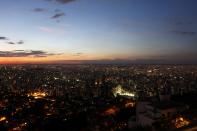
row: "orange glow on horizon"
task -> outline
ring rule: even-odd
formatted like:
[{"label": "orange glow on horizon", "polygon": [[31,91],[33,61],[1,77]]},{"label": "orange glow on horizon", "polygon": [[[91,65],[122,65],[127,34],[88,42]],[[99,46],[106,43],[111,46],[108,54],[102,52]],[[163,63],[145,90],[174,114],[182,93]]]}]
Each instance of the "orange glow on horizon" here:
[{"label": "orange glow on horizon", "polygon": [[35,63],[42,64],[47,63],[45,64],[50,63],[60,63],[64,61],[70,63],[80,63],[80,61],[87,60],[113,60],[120,59],[124,60],[124,58],[122,57],[118,57],[110,55],[108,56],[104,54],[99,55],[93,54],[85,54],[81,56],[76,56],[68,54],[63,54],[65,55],[59,55],[44,57],[0,57],[0,64],[16,64],[33,63],[31,64]]}]

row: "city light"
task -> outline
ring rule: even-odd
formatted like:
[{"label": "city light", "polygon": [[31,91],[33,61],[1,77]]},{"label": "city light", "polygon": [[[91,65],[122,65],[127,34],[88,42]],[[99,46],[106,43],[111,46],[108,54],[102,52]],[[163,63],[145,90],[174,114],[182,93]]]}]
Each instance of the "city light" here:
[{"label": "city light", "polygon": [[135,103],[133,102],[128,102],[125,104],[125,108],[134,107],[135,105]]},{"label": "city light", "polygon": [[33,97],[36,99],[38,99],[43,98],[47,96],[47,94],[48,93],[39,91],[37,92],[33,92],[28,94],[28,97],[32,96]]},{"label": "city light", "polygon": [[[178,68],[171,68],[174,66],[168,65],[161,65],[125,66],[109,65],[105,66],[95,65],[27,65],[29,66],[18,65],[12,66],[0,66],[0,85],[1,89],[0,110],[2,111],[0,115],[0,122],[3,127],[9,130],[36,130],[49,129],[51,124],[56,130],[96,130],[110,130],[132,130],[139,125],[146,125],[152,129],[161,130],[165,127],[166,130],[181,130],[185,128],[189,128],[197,122],[197,117],[195,104],[197,97],[197,89],[192,87],[196,86],[197,66],[175,66]],[[149,69],[153,70],[152,75],[146,74]],[[170,99],[159,99],[163,96],[170,96]],[[182,117],[186,115],[189,119]],[[83,122],[87,123],[86,126]],[[94,75],[98,72],[98,75]],[[192,106],[192,108],[187,108]]]},{"label": "city light", "polygon": [[177,117],[179,118],[176,118],[175,122],[175,126],[176,128],[180,128],[186,126],[190,124],[190,122],[182,117]]},{"label": "city light", "polygon": [[7,119],[5,118],[7,117],[3,116],[1,117],[0,118],[0,122],[5,121]]},{"label": "city light", "polygon": [[112,107],[111,107],[106,110],[105,109],[104,115],[114,115],[118,112],[118,108],[114,106]]},{"label": "city light", "polygon": [[12,131],[22,131],[25,126],[27,126],[27,123],[26,122],[24,123],[19,124],[17,127],[12,128]]},{"label": "city light", "polygon": [[116,98],[119,94],[121,96],[134,97],[135,97],[135,94],[131,92],[124,90],[121,85],[118,85],[117,87],[113,89],[113,94]]}]

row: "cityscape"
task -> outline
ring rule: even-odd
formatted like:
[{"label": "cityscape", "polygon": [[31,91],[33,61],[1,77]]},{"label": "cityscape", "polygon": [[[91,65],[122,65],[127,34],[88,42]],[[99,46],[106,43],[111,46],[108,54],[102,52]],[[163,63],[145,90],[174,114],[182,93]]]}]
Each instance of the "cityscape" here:
[{"label": "cityscape", "polygon": [[9,65],[0,67],[0,86],[1,90],[0,107],[1,111],[0,118],[1,128],[7,130],[93,130],[153,130],[171,130],[196,128],[197,118],[197,107],[196,103],[197,97],[197,66],[183,65]]},{"label": "cityscape", "polygon": [[0,0],[0,10],[1,14],[0,25],[0,131],[197,131],[197,36],[197,19],[196,15],[197,9],[197,0],[167,0],[163,1],[153,0],[39,0]]}]

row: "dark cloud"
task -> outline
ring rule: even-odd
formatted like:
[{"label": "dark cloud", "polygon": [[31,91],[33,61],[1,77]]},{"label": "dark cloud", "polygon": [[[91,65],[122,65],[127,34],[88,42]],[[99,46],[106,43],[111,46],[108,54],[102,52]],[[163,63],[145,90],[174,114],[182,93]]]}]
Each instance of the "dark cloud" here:
[{"label": "dark cloud", "polygon": [[0,35],[0,40],[7,40],[9,38],[5,37],[1,37]]},{"label": "dark cloud", "polygon": [[76,1],[74,0],[55,0],[58,2],[64,4]]},{"label": "dark cloud", "polygon": [[[56,9],[54,10],[55,14],[50,18],[53,19],[57,19],[61,17],[65,16],[65,13],[63,12],[59,9]],[[77,0],[45,0],[43,1],[51,2],[55,2],[61,4],[65,4],[70,3],[75,1]],[[37,12],[41,12],[45,11],[41,8],[40,8],[33,9]],[[61,22],[59,21],[61,20],[56,20],[57,23]]]},{"label": "dark cloud", "polygon": [[24,44],[24,41],[23,40],[19,40],[21,41],[17,42],[17,44]]},{"label": "dark cloud", "polygon": [[29,50],[31,51],[27,50],[15,50],[11,51],[0,51],[0,57],[30,57],[28,56],[35,57],[45,57],[53,55],[58,55],[60,54],[55,54],[46,52],[41,50]]},{"label": "dark cloud", "polygon": [[12,41],[6,43],[13,45],[20,44],[24,44],[24,42],[25,41],[21,40],[17,42],[10,42]]},{"label": "dark cloud", "polygon": [[192,31],[184,31],[178,30],[174,30],[170,32],[172,32],[172,33],[180,35],[186,35],[191,36],[196,35],[196,32]]},{"label": "dark cloud", "polygon": [[59,12],[61,13],[57,13],[50,18],[55,19],[65,16],[65,13],[63,12]]},{"label": "dark cloud", "polygon": [[76,1],[74,0],[44,0],[49,2],[54,1],[55,1],[61,4],[65,4]]},{"label": "dark cloud", "polygon": [[36,55],[33,57],[46,57],[46,55]]},{"label": "dark cloud", "polygon": [[12,42],[6,42],[9,44],[14,45],[16,43]]},{"label": "dark cloud", "polygon": [[[21,40],[17,42],[8,41],[7,44],[15,45],[16,44],[24,44],[24,42],[25,41]],[[1,37],[0,35],[0,40],[9,40],[9,38],[5,37]]]},{"label": "dark cloud", "polygon": [[43,8],[36,8],[32,10],[35,12],[45,12],[47,10]]}]

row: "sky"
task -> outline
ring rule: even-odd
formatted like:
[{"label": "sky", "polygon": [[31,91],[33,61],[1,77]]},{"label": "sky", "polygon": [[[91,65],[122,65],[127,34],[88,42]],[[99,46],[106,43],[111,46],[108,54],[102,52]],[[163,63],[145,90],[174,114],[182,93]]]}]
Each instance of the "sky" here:
[{"label": "sky", "polygon": [[159,62],[166,63],[170,62],[189,63],[197,63],[197,4],[197,0],[167,0],[163,1],[157,0],[0,0],[0,63],[42,63],[78,60],[97,61],[130,61],[151,63],[152,62]]}]

